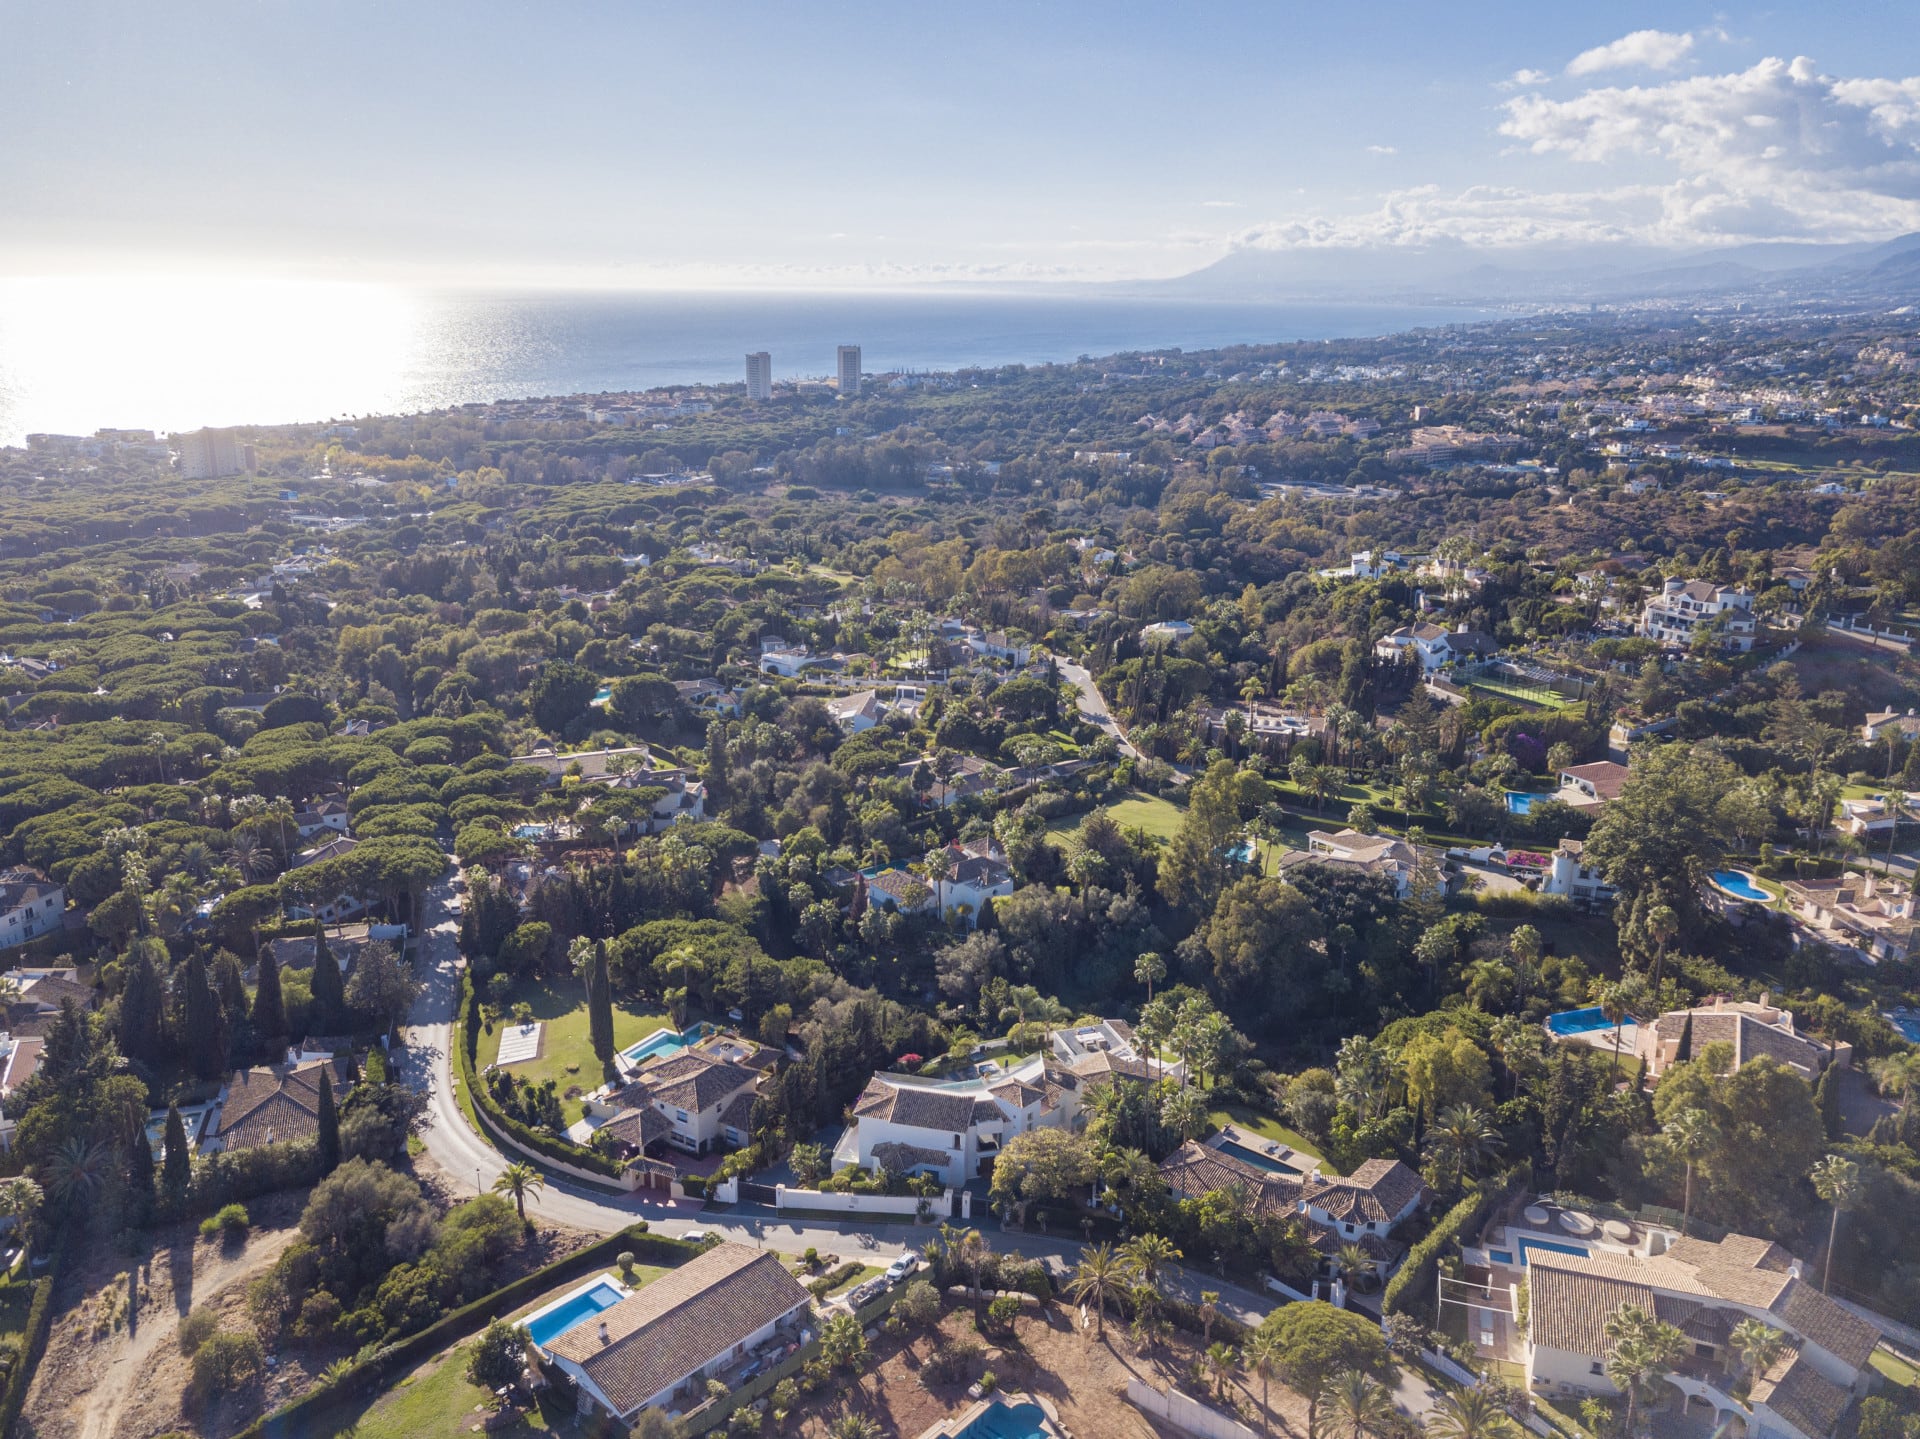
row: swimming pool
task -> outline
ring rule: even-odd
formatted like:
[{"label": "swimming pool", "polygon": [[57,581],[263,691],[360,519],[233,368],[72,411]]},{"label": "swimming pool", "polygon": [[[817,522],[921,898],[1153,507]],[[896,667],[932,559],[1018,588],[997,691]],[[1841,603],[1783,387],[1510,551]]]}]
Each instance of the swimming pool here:
[{"label": "swimming pool", "polygon": [[1300,1170],[1251,1148],[1224,1140],[1217,1148],[1250,1165],[1270,1172],[1298,1176]]},{"label": "swimming pool", "polygon": [[[1549,1031],[1557,1036],[1568,1037],[1614,1028],[1614,1023],[1607,1018],[1603,1010],[1597,1006],[1563,1012],[1550,1016],[1546,1022]],[[1629,1016],[1625,1021],[1626,1026],[1631,1027],[1635,1021]]]},{"label": "swimming pool", "polygon": [[994,1401],[964,1427],[956,1431],[953,1439],[1045,1439],[1050,1434],[1043,1412],[1036,1403],[1025,1402],[1009,1405],[1000,1401]]},{"label": "swimming pool", "polygon": [[543,1346],[616,1303],[623,1297],[622,1291],[609,1280],[602,1278],[586,1289],[567,1297],[555,1305],[530,1317],[526,1322],[529,1336],[536,1345]]},{"label": "swimming pool", "polygon": [[1910,1042],[1920,1045],[1920,1013],[1902,1010],[1890,1013],[1886,1016],[1890,1023]]},{"label": "swimming pool", "polygon": [[1535,803],[1547,800],[1550,796],[1523,792],[1505,791],[1506,807],[1513,813],[1519,815],[1528,815]]},{"label": "swimming pool", "polygon": [[636,1064],[648,1058],[675,1052],[698,1042],[710,1032],[710,1027],[703,1023],[683,1032],[677,1032],[669,1028],[660,1029],[622,1052],[627,1059]]},{"label": "swimming pool", "polygon": [[1522,1238],[1517,1245],[1523,1267],[1529,1263],[1529,1251],[1539,1250],[1579,1257],[1589,1257],[1591,1251],[1580,1246],[1530,1238]]},{"label": "swimming pool", "polygon": [[1766,890],[1758,886],[1747,873],[1737,870],[1712,871],[1711,878],[1714,884],[1727,893],[1741,900],[1751,902],[1770,902],[1772,897]]}]

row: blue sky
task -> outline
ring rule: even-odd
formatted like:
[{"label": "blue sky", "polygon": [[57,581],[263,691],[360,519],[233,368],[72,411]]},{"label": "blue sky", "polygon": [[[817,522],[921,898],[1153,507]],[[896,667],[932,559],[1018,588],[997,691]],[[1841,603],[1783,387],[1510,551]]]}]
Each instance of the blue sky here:
[{"label": "blue sky", "polygon": [[494,0],[0,0],[0,274],[194,267],[333,275],[633,283],[883,283],[923,280],[1167,275],[1202,266],[1232,246],[1710,244],[1751,238],[1880,238],[1920,227],[1920,27],[1906,0],[1738,7],[1668,4],[870,4],[498,3]]}]

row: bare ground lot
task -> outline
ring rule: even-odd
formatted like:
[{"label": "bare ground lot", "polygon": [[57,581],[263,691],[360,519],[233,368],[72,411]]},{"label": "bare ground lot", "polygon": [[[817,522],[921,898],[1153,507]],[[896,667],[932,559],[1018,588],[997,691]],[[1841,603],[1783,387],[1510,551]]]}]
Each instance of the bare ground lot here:
[{"label": "bare ground lot", "polygon": [[[102,1236],[81,1236],[62,1274],[47,1350],[36,1369],[18,1432],[27,1439],[141,1439],[182,1429],[209,1439],[223,1439],[310,1389],[329,1364],[349,1354],[351,1346],[289,1345],[279,1351],[265,1377],[203,1411],[186,1394],[192,1366],[176,1342],[179,1320],[194,1307],[217,1312],[223,1329],[248,1330],[247,1284],[270,1268],[295,1238],[307,1194],[296,1190],[248,1202],[252,1227],[243,1244],[201,1240],[192,1222],[150,1230],[142,1254],[130,1257]],[[543,1228],[526,1248],[521,1263],[500,1275],[500,1283],[569,1254],[599,1237],[570,1230]],[[449,1201],[436,1176],[419,1175],[432,1200],[443,1207]],[[121,1310],[118,1320],[102,1325],[99,1316],[113,1306]]]},{"label": "bare ground lot", "polygon": [[[1103,1341],[1073,1328],[1076,1310],[1053,1303],[1017,1319],[1013,1336],[976,1334],[971,1311],[965,1304],[948,1307],[937,1331],[895,1338],[881,1331],[872,1342],[872,1363],[856,1390],[837,1378],[829,1389],[803,1402],[788,1430],[812,1439],[824,1439],[833,1420],[849,1409],[878,1420],[884,1433],[909,1438],[971,1406],[966,1388],[987,1368],[994,1372],[999,1392],[1029,1392],[1050,1401],[1074,1439],[1153,1439],[1160,1431],[1123,1397],[1127,1380],[1134,1376],[1163,1389],[1176,1384],[1192,1396],[1205,1392],[1189,1375],[1201,1351],[1198,1336],[1175,1330],[1171,1338],[1142,1348],[1121,1325],[1109,1323]],[[932,1387],[922,1378],[928,1360],[942,1342],[972,1339],[984,1346],[959,1383]],[[1291,1439],[1307,1439],[1307,1402],[1277,1382],[1271,1386],[1271,1433]],[[1234,1394],[1259,1425],[1258,1382],[1234,1385]]]}]

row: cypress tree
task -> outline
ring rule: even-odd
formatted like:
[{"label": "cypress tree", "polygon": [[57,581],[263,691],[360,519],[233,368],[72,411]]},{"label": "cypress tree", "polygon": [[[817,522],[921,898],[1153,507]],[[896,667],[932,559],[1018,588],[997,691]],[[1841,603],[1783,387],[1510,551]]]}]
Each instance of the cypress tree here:
[{"label": "cypress tree", "polygon": [[160,1060],[164,1006],[164,983],[146,942],[136,942],[128,955],[119,1008],[117,1036],[122,1050],[129,1058],[144,1064],[152,1064]]},{"label": "cypress tree", "polygon": [[1844,1120],[1841,1110],[1837,1066],[1830,1062],[1823,1070],[1816,1084],[1814,1097],[1828,1140],[1838,1140],[1844,1136]]},{"label": "cypress tree", "polygon": [[361,1071],[352,1049],[349,1044],[344,1055],[345,1069],[345,1081],[349,1088],[361,1083]]},{"label": "cypress tree", "polygon": [[334,1101],[330,1066],[323,1066],[319,1091],[317,1148],[321,1174],[331,1173],[338,1165],[341,1157],[341,1144],[338,1117]]},{"label": "cypress tree", "polygon": [[163,1155],[162,1185],[169,1201],[177,1203],[187,1192],[191,1178],[191,1162],[184,1122],[177,1105],[170,1104],[163,1132]]},{"label": "cypress tree", "polygon": [[202,959],[197,952],[189,958],[183,977],[180,1010],[180,1041],[195,1074],[202,1079],[218,1078],[226,1072],[228,1065],[228,1035],[225,1011]]},{"label": "cypress tree", "polygon": [[345,1005],[343,985],[338,966],[329,949],[324,924],[319,924],[316,931],[316,946],[311,988],[313,1003],[313,1016],[308,1030],[332,1035],[344,1027]]},{"label": "cypress tree", "polygon": [[610,978],[605,942],[596,942],[587,977],[587,995],[591,1045],[607,1074],[613,1074],[614,1035]]},{"label": "cypress tree", "polygon": [[1680,1039],[1676,1048],[1674,1059],[1676,1063],[1689,1061],[1693,1056],[1693,1021],[1691,1009],[1685,1018]]},{"label": "cypress tree", "polygon": [[151,1217],[154,1200],[155,1171],[152,1152],[144,1127],[130,1141],[127,1154],[129,1194],[131,1216],[136,1223],[143,1223]]},{"label": "cypress tree", "polygon": [[265,1048],[268,1061],[276,1059],[288,1033],[278,965],[271,948],[262,949],[258,973],[258,981],[251,1011],[252,1028],[260,1044]]}]

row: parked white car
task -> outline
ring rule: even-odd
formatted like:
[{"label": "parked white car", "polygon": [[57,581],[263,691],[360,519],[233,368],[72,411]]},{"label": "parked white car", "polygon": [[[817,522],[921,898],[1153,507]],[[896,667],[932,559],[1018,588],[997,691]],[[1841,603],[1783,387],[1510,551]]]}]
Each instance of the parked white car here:
[{"label": "parked white car", "polygon": [[891,1284],[898,1284],[918,1269],[921,1262],[920,1256],[910,1251],[901,1254],[885,1271],[885,1277]]}]

